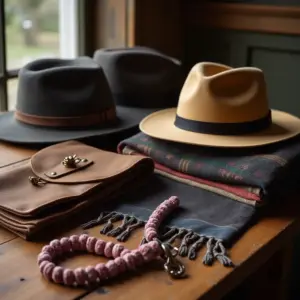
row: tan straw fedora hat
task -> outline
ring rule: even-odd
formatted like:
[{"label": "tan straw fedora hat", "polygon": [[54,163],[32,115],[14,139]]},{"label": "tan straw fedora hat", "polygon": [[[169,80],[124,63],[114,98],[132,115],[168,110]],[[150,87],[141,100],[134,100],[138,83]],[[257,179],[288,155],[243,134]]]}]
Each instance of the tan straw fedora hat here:
[{"label": "tan straw fedora hat", "polygon": [[285,112],[270,109],[269,105],[263,71],[252,67],[233,68],[220,64],[208,62],[195,64],[186,79],[180,94],[177,108],[165,109],[151,114],[142,120],[140,124],[141,131],[150,136],[165,140],[197,145],[221,147],[250,147],[269,144],[292,138],[300,133],[300,119]]}]

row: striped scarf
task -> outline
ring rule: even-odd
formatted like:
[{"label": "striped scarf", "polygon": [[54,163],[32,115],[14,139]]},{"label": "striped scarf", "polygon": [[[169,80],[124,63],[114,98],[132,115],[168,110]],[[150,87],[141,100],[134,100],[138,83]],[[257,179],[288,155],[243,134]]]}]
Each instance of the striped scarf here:
[{"label": "striped scarf", "polygon": [[[98,219],[99,223],[104,223],[101,233],[116,237],[120,241],[125,241],[135,229],[144,225],[153,210],[164,200],[173,195],[178,196],[181,201],[181,208],[160,228],[161,240],[171,243],[178,242],[179,254],[192,260],[196,258],[199,251],[203,246],[207,248],[202,260],[204,264],[211,265],[217,260],[225,266],[233,266],[225,248],[229,248],[256,219],[260,206],[281,199],[282,193],[294,187],[298,178],[300,162],[300,142],[292,141],[283,145],[252,149],[216,149],[172,143],[152,138],[140,133],[121,142],[118,147],[118,152],[127,155],[138,155],[149,156],[155,161],[155,172],[145,185],[128,194],[117,203],[110,203]],[[121,225],[114,227],[114,220],[122,220]]]}]

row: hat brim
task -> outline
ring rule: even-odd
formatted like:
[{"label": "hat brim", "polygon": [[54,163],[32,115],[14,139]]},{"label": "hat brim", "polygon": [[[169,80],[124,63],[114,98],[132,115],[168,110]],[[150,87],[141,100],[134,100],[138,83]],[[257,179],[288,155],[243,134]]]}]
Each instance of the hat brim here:
[{"label": "hat brim", "polygon": [[149,115],[142,120],[139,127],[141,131],[150,136],[156,138],[170,141],[196,145],[215,147],[233,147],[231,148],[252,147],[266,145],[286,140],[297,136],[300,132],[300,119],[288,113],[276,110],[272,110],[272,125],[267,129],[254,134],[241,135],[235,136],[215,135],[191,132],[177,128],[174,124],[177,108],[172,108],[155,112]]},{"label": "hat brim", "polygon": [[113,126],[109,127],[87,128],[83,129],[55,128],[36,126],[26,124],[19,121],[14,118],[14,112],[8,112],[0,115],[0,140],[8,142],[24,144],[45,144],[56,143],[71,140],[77,140],[99,136],[105,136],[120,133],[138,126],[141,120],[146,116],[158,110],[154,108],[141,108],[117,106],[117,110],[118,122]]}]

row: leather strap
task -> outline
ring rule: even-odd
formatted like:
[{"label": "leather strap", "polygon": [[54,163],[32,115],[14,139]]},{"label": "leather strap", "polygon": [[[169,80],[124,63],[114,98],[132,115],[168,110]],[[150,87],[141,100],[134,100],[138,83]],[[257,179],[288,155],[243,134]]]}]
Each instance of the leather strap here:
[{"label": "leather strap", "polygon": [[116,120],[116,110],[114,106],[103,111],[93,114],[85,115],[81,116],[67,117],[49,117],[27,114],[17,110],[14,114],[15,119],[22,122],[27,124],[40,126],[51,127],[85,127],[99,125]]}]

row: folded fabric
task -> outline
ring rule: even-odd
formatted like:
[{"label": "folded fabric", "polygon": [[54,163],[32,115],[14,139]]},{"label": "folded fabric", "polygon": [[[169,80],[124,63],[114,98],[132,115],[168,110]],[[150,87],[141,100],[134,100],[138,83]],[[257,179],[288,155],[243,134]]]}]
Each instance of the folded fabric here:
[{"label": "folded fabric", "polygon": [[44,148],[29,158],[9,164],[0,168],[0,191],[1,195],[0,206],[0,225],[15,233],[25,239],[31,239],[38,238],[41,234],[50,233],[54,229],[55,225],[62,226],[62,221],[67,222],[83,213],[87,213],[88,209],[94,205],[100,205],[105,201],[109,201],[136,186],[140,182],[147,179],[153,172],[154,165],[152,159],[139,156],[127,156],[105,151],[74,141],[69,141]]},{"label": "folded fabric", "polygon": [[[300,153],[300,144],[296,143],[283,147],[277,146],[261,152],[257,149],[248,149],[242,153],[237,150],[213,149],[167,142],[149,137],[142,133],[120,142],[118,149],[120,153],[131,155],[138,154],[144,157],[149,156],[155,161],[155,172],[142,187],[122,198],[122,202],[113,203],[105,207],[98,219],[85,224],[85,228],[99,224],[104,223],[101,233],[116,237],[120,241],[125,241],[136,228],[142,226],[156,206],[162,201],[173,195],[179,197],[181,204],[180,209],[171,216],[160,229],[160,239],[171,243],[179,239],[179,255],[195,259],[202,246],[206,245],[206,253],[203,258],[203,264],[211,265],[217,258],[225,267],[233,265],[225,252],[255,220],[258,213],[257,205],[263,203],[271,195],[270,191],[282,189],[283,180],[291,182],[294,173],[298,168]],[[114,228],[114,218],[119,218],[123,220],[120,226]]]},{"label": "folded fabric", "polygon": [[[260,189],[255,187],[247,186],[230,185],[219,182],[212,181],[207,179],[189,175],[188,173],[180,172],[173,169],[167,167],[159,163],[155,162],[155,173],[160,174],[164,176],[180,182],[207,190],[230,198],[235,200],[255,206],[258,206],[263,204],[261,197],[262,194]],[[142,154],[134,150],[127,146],[126,146],[120,151],[124,154],[131,155],[142,155]]]},{"label": "folded fabric", "polygon": [[297,182],[297,173],[300,166],[300,140],[295,140],[282,144],[276,144],[261,148],[237,149],[215,148],[194,146],[168,142],[152,138],[142,133],[138,134],[125,140],[119,144],[119,152],[126,154],[139,154],[151,157],[155,161],[157,172],[169,176],[173,179],[195,185],[200,187],[239,201],[247,203],[254,206],[263,204],[282,191],[284,186],[291,186]]}]

